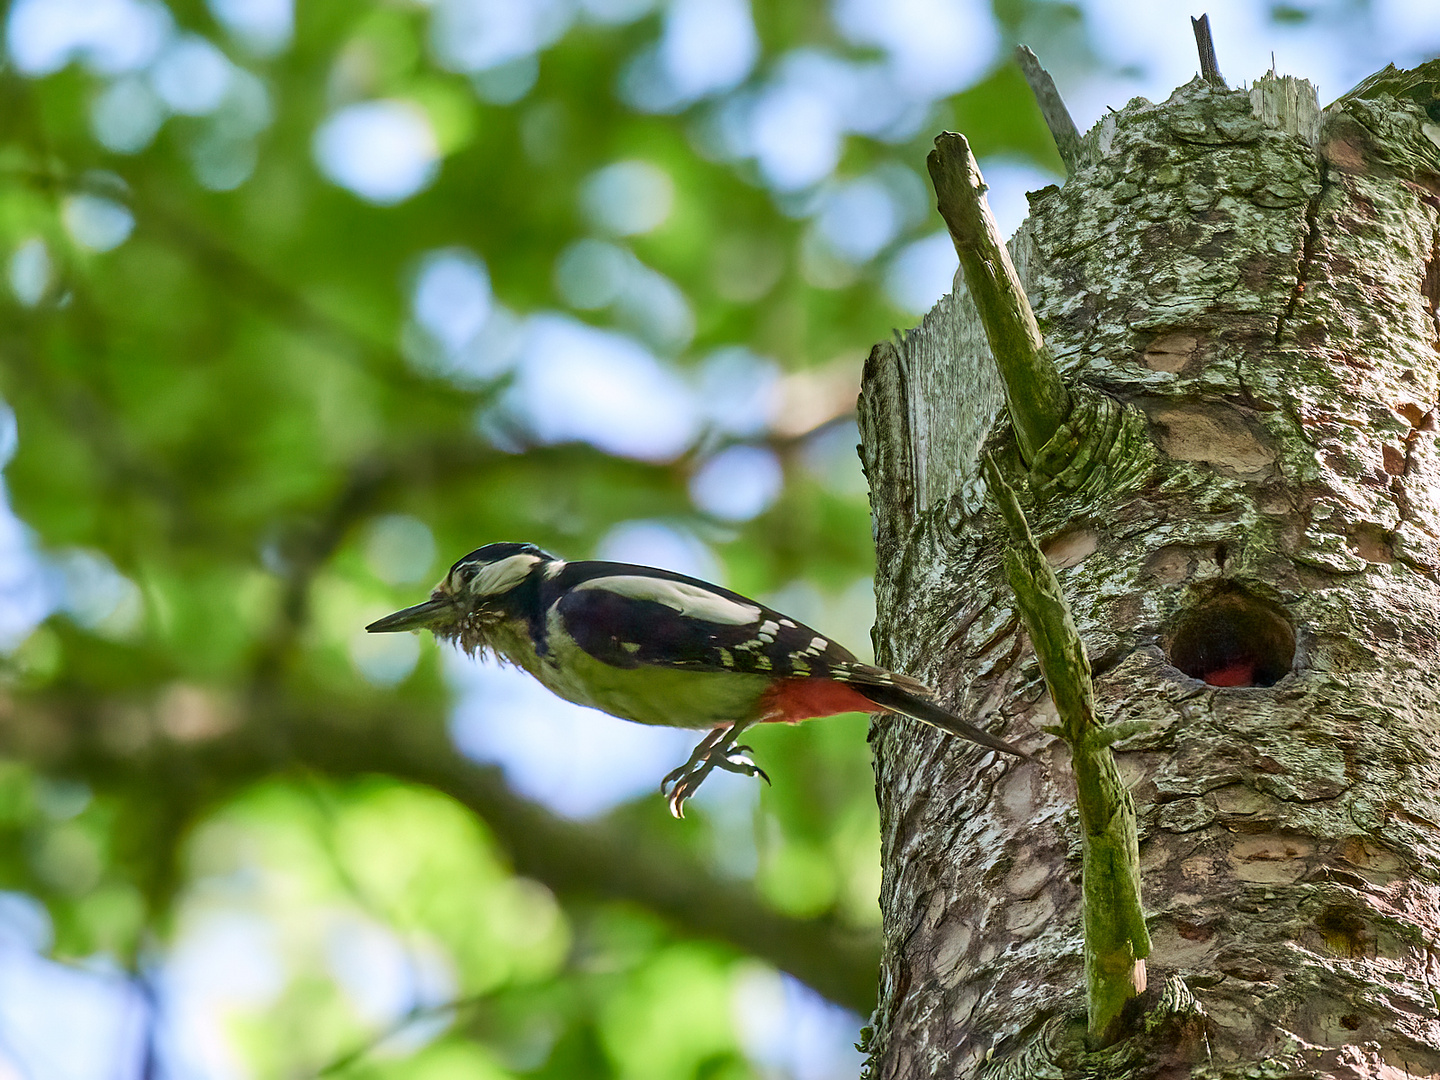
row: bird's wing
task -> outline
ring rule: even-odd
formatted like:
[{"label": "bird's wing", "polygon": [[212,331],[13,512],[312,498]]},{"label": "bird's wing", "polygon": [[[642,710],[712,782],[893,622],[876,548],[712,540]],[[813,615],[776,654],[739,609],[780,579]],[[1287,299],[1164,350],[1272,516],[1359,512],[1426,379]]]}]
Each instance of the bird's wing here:
[{"label": "bird's wing", "polygon": [[693,579],[632,573],[592,577],[564,591],[551,609],[570,638],[585,652],[614,667],[663,666],[697,671],[754,673],[775,677],[843,677],[842,672],[851,667],[863,667],[849,651],[823,635],[752,600]]},{"label": "bird's wing", "polygon": [[881,709],[901,713],[982,745],[1022,757],[1029,755],[939,706],[929,688],[913,678],[858,661],[848,650],[812,629],[740,595],[680,575],[619,573],[588,577],[564,590],[549,610],[565,632],[584,652],[613,667],[634,669],[646,665],[706,672],[736,672],[777,678],[828,678],[846,683]]}]

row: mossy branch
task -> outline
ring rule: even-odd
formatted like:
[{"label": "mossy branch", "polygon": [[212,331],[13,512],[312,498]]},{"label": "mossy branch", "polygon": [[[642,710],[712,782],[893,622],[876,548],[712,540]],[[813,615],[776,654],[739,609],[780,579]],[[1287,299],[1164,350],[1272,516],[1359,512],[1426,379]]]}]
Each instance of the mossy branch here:
[{"label": "mossy branch", "polygon": [[964,271],[966,284],[976,304],[1005,389],[1007,404],[1025,462],[1028,466],[1065,421],[1071,410],[1071,399],[1057,366],[1047,352],[1034,316],[984,196],[985,184],[967,142],[963,135],[947,132],[938,136],[927,162],[940,213],[945,220]]},{"label": "mossy branch", "polygon": [[1098,723],[1089,661],[1058,582],[1035,541],[1016,496],[989,455],[985,455],[986,480],[1014,540],[1005,553],[1006,571],[1060,720],[1060,733],[1071,748],[1082,833],[1082,881],[1089,1038],[1094,1047],[1113,1042],[1124,1005],[1145,988],[1145,962],[1151,947],[1141,906],[1136,815],[1133,801],[1116,768],[1106,729]]}]

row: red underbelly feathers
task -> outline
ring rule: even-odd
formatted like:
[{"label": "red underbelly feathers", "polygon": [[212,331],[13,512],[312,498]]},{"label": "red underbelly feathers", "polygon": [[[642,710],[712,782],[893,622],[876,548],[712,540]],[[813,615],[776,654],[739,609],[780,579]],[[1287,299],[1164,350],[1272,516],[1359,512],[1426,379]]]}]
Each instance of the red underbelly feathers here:
[{"label": "red underbelly feathers", "polygon": [[843,683],[821,678],[798,678],[782,680],[766,692],[762,699],[761,719],[766,722],[793,722],[847,712],[868,712],[886,711],[858,691]]}]

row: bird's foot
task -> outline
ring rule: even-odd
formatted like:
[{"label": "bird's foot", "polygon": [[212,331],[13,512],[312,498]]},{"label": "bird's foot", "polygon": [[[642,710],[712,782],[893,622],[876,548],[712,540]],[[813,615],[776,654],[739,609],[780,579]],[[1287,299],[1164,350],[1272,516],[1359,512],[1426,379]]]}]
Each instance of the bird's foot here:
[{"label": "bird's foot", "polygon": [[684,818],[683,807],[686,800],[693,796],[707,776],[715,769],[759,777],[770,783],[769,777],[752,759],[753,748],[747,745],[736,745],[735,740],[746,725],[734,725],[714,729],[698,744],[686,763],[667,774],[661,783],[661,791],[674,818]]}]

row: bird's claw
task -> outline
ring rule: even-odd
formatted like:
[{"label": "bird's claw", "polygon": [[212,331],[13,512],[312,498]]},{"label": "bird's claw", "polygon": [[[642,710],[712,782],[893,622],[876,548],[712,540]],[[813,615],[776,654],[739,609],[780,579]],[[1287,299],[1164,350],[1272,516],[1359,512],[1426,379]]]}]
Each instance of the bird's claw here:
[{"label": "bird's claw", "polygon": [[684,818],[683,804],[693,796],[708,775],[716,769],[751,776],[758,776],[770,785],[770,778],[752,759],[753,748],[747,745],[737,745],[734,741],[740,730],[739,725],[729,728],[717,728],[706,736],[696,748],[687,762],[665,775],[660,786],[661,794],[666,798],[672,817]]},{"label": "bird's claw", "polygon": [[662,794],[666,795],[667,805],[673,817],[681,820],[684,816],[683,808],[685,801],[695,793],[708,770],[703,770],[696,773],[686,775],[676,781],[673,788],[667,794],[662,786]]},{"label": "bird's claw", "polygon": [[756,764],[750,756],[753,752],[753,748],[746,746],[735,746],[727,753],[722,761],[717,761],[715,766],[725,770],[749,776],[758,776],[768,784],[772,784],[770,779],[763,769]]}]

